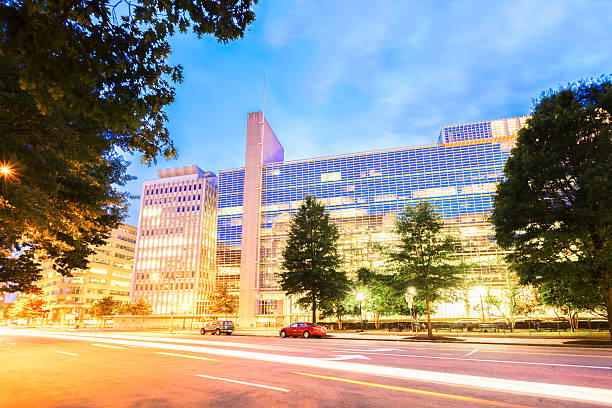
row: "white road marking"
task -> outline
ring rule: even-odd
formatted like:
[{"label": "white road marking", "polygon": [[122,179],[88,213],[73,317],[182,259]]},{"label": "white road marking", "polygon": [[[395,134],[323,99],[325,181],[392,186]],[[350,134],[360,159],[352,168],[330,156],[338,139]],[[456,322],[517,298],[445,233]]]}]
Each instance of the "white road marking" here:
[{"label": "white road marking", "polygon": [[502,360],[482,359],[455,357],[432,356],[416,355],[403,354],[385,353],[367,353],[367,352],[363,354],[369,354],[387,356],[393,356],[417,358],[428,359],[435,359],[454,360],[465,361],[488,362],[498,363],[519,364],[532,365],[555,366],[567,367],[584,368],[603,369],[612,370],[612,366],[598,366],[578,365],[570,364],[552,363],[532,362],[516,361]]},{"label": "white road marking", "polygon": [[91,345],[94,346],[110,348],[114,348],[119,349],[123,348],[123,347],[108,345],[92,343]]},{"label": "white road marking", "polygon": [[285,392],[290,392],[290,390],[288,389],[253,383],[229,379],[210,376],[199,374],[195,375],[199,377],[205,378],[223,381],[240,384],[245,385],[262,388],[270,389]]},{"label": "white road marking", "polygon": [[342,349],[343,351],[358,352],[382,352],[397,351],[401,351],[400,349],[394,348],[380,348],[378,349]]},{"label": "white road marking", "polygon": [[331,358],[324,358],[324,360],[332,361],[347,360],[354,359],[358,359],[371,360],[370,358],[365,356],[359,355],[355,354],[357,355],[342,355],[337,357]]},{"label": "white road marking", "polygon": [[478,351],[480,350],[476,348],[476,349],[473,350],[465,355],[464,357],[467,357],[477,352]]},{"label": "white road marking", "polygon": [[[186,345],[157,342],[145,342],[120,339],[97,337],[98,342],[128,345],[148,345],[156,348],[209,354],[263,361],[286,365],[312,367],[319,369],[326,369],[416,381],[420,381],[492,390],[512,393],[522,395],[533,395],[560,400],[585,401],[612,406],[612,390],[599,388],[544,383],[505,379],[403,368],[341,361],[328,361],[318,358],[273,354],[239,350],[231,350],[208,347],[199,347]],[[91,341],[95,337],[73,334],[58,334],[41,331],[33,331],[24,332],[8,329],[0,329],[1,332],[23,336],[42,337],[70,340]]]},{"label": "white road marking", "polygon": [[79,355],[77,353],[73,353],[61,351],[56,350],[55,352],[63,354],[71,355],[75,356]]},{"label": "white road marking", "polygon": [[154,352],[157,354],[167,355],[181,357],[196,359],[212,361],[218,361],[220,360],[209,358],[196,356],[179,354],[174,353],[160,352]]}]

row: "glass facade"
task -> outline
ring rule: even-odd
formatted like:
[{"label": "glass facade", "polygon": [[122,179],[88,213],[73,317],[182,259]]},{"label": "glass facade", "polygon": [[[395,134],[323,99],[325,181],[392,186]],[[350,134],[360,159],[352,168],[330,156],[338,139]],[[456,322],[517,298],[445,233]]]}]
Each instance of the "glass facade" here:
[{"label": "glass facade", "polygon": [[243,202],[244,194],[244,169],[219,171],[218,210],[217,223],[218,227],[217,244],[217,266],[216,285],[225,284],[230,292],[237,293],[239,288],[241,255]]},{"label": "glass facade", "polygon": [[[515,141],[518,129],[525,124],[526,117],[454,126],[442,129],[438,143],[434,145],[402,148],[261,165],[262,184],[260,210],[259,254],[256,315],[283,313],[283,296],[278,287],[276,275],[281,261],[281,251],[287,237],[286,232],[290,218],[297,210],[305,195],[314,195],[323,202],[340,231],[340,244],[349,274],[360,266],[381,267],[380,253],[373,248],[375,243],[388,243],[395,239],[393,232],[396,215],[407,205],[413,205],[422,200],[431,201],[443,217],[446,225],[462,241],[462,250],[456,254],[476,263],[466,278],[471,285],[502,286],[506,281],[505,269],[499,261],[502,251],[494,244],[492,226],[488,220],[492,207],[492,196],[503,173],[503,166]],[[241,225],[243,214],[244,169],[220,171],[217,250],[217,282],[223,282],[237,291],[240,278]]]}]

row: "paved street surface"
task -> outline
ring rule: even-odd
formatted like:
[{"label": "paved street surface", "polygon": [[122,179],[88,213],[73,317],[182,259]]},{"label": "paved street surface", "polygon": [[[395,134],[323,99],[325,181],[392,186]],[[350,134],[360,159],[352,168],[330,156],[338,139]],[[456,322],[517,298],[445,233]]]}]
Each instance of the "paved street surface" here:
[{"label": "paved street surface", "polygon": [[0,329],[0,407],[191,407],[196,406],[255,407],[289,405],[300,407],[465,407],[549,407],[612,406],[612,350],[604,348],[581,348],[537,347],[481,344],[446,344],[334,339],[317,339],[195,335],[158,333],[61,331],[22,329]]}]

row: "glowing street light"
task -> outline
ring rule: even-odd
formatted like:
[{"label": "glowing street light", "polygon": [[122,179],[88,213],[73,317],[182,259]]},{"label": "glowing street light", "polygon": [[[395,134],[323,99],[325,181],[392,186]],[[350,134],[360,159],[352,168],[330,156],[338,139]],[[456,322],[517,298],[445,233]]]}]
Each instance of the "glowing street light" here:
[{"label": "glowing street light", "polygon": [[0,175],[6,178],[11,177],[13,173],[13,172],[12,168],[5,164],[0,164]]},{"label": "glowing street light", "polygon": [[414,331],[415,321],[416,318],[414,308],[414,297],[416,293],[416,288],[412,287],[408,287],[406,290],[405,297],[406,303],[407,301],[408,306],[411,310],[411,314],[412,316],[411,321],[412,331]]}]

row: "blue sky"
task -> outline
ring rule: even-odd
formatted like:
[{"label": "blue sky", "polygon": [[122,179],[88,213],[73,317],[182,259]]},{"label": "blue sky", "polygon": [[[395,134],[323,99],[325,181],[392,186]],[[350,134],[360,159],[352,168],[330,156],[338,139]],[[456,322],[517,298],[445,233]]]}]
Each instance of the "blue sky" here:
[{"label": "blue sky", "polygon": [[[162,159],[150,167],[142,165],[138,155],[127,157],[132,163],[128,172],[138,178],[126,185],[131,194],[140,194],[143,180],[157,178],[157,169],[197,165],[212,172],[242,166],[245,157],[246,113],[261,110],[264,74],[266,78],[266,116],[284,148],[286,160],[436,142],[440,127],[530,114],[534,99],[543,91],[578,80],[612,73],[612,0],[561,0],[501,1],[439,0],[423,1],[263,0],[255,8],[257,19],[242,39],[223,46],[212,38],[197,39],[194,35],[180,35],[171,41],[173,52],[170,62],[184,66],[184,83],[176,85],[176,102],[168,108],[170,132],[179,152],[179,159],[170,161]],[[137,226],[139,200],[133,200],[126,223]]]}]

